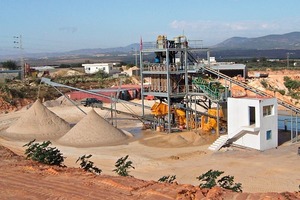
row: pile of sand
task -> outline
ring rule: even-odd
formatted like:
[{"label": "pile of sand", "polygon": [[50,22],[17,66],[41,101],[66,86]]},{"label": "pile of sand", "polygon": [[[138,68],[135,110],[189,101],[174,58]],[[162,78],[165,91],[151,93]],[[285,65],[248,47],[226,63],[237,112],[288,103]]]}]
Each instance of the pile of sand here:
[{"label": "pile of sand", "polygon": [[[65,106],[74,106],[74,104],[68,100],[65,96],[60,96],[60,97],[54,100],[45,101],[44,104],[45,106],[50,107]],[[75,101],[74,103],[76,103]]]},{"label": "pile of sand", "polygon": [[105,146],[114,145],[118,144],[125,143],[128,138],[128,136],[120,130],[116,128],[109,123],[99,115],[92,109],[85,117],[74,126],[71,130],[58,140],[59,143],[64,145],[78,147],[90,147]]},{"label": "pile of sand", "polygon": [[41,140],[47,140],[56,139],[60,137],[70,130],[70,124],[65,121],[59,117],[47,108],[38,100],[22,115],[22,116],[3,133],[3,136],[14,139],[25,140],[30,140],[34,139]]},{"label": "pile of sand", "polygon": [[140,139],[140,143],[147,146],[160,147],[172,148],[175,147],[180,147],[197,146],[209,144],[216,139],[215,135],[201,134],[191,131],[189,132],[181,132],[177,133],[163,134],[156,137],[146,138]]}]

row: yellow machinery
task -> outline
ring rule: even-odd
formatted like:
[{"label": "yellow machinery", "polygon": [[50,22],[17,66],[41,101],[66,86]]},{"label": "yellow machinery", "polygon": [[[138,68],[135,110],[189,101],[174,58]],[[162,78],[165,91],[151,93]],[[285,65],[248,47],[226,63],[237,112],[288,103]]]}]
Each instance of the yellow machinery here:
[{"label": "yellow machinery", "polygon": [[158,131],[163,131],[164,129],[165,124],[164,119],[164,118],[168,113],[168,105],[164,103],[160,102],[156,102],[151,108],[151,113],[157,118],[156,129]]},{"label": "yellow machinery", "polygon": [[[218,125],[217,124],[217,119],[210,117],[202,115],[201,118],[201,126],[200,128],[205,131],[212,131],[210,130],[214,129],[216,130]],[[218,113],[216,108],[211,108],[213,109],[208,109],[208,115],[215,116],[217,117]],[[220,118],[224,116],[222,110],[223,109],[219,109],[219,116]]]},{"label": "yellow machinery", "polygon": [[[151,109],[151,113],[156,117],[163,117],[167,115],[168,113],[168,105],[164,103],[160,103],[156,102],[152,107]],[[186,123],[186,114],[185,110],[181,109],[175,109],[175,113],[178,123],[179,126],[184,126]]]},{"label": "yellow machinery", "polygon": [[[210,131],[213,129],[217,130],[217,118],[216,120],[217,114],[217,108],[210,108],[212,109],[208,109],[208,113],[207,113],[209,116],[202,115],[201,118],[200,129],[206,131]],[[168,105],[164,103],[160,102],[156,102],[151,108],[151,112],[155,117],[163,119],[168,113]],[[178,108],[171,111],[174,112],[176,118],[177,124],[180,127],[185,127],[187,122],[185,109],[181,109]],[[193,115],[192,114],[189,120],[189,127],[193,129],[196,128],[195,116]],[[224,116],[221,107],[219,110],[219,118],[221,118]],[[215,116],[215,117],[208,117],[210,116]]]},{"label": "yellow machinery", "polygon": [[184,126],[186,123],[186,112],[182,109],[175,109],[176,116],[178,121],[178,125],[180,126]]},{"label": "yellow machinery", "polygon": [[162,117],[168,114],[168,105],[161,102],[160,103],[156,102],[151,108],[151,113],[156,117]]}]

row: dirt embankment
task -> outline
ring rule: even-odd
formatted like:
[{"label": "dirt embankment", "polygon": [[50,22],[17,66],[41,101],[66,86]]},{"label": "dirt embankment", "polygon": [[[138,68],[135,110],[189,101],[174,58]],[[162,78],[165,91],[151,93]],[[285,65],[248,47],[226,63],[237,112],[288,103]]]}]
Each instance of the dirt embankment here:
[{"label": "dirt embankment", "polygon": [[258,193],[254,194],[246,193],[236,193],[216,187],[209,190],[200,188],[192,185],[161,183],[154,181],[146,181],[130,177],[125,177],[101,175],[97,176],[86,172],[78,168],[65,168],[45,165],[28,160],[21,156],[16,155],[15,153],[0,145],[0,188],[1,186],[0,194],[1,198],[6,199],[61,199],[61,198],[68,199],[210,199],[214,200],[223,199],[287,199],[295,200],[300,198],[300,192],[268,193]]}]

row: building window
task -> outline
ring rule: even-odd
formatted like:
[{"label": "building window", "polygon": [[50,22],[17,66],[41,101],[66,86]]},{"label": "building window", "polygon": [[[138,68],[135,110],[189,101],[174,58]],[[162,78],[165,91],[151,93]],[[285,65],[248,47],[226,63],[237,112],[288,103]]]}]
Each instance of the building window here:
[{"label": "building window", "polygon": [[266,116],[273,115],[273,105],[268,105],[270,106],[263,106],[263,116],[265,117]]},{"label": "building window", "polygon": [[270,130],[269,129],[266,133],[266,140],[271,140],[272,138],[272,131]]}]

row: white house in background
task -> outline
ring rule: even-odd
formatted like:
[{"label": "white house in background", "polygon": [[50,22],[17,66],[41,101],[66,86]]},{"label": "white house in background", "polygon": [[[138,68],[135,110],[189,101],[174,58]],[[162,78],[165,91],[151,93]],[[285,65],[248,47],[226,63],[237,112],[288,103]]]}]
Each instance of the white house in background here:
[{"label": "white house in background", "polygon": [[82,64],[82,65],[84,68],[85,73],[90,74],[92,74],[98,72],[100,70],[102,70],[108,74],[120,73],[119,72],[121,71],[119,70],[114,67],[114,63],[95,63],[93,64]]},{"label": "white house in background", "polygon": [[277,147],[278,145],[278,123],[277,102],[276,98],[269,98],[263,97],[259,98],[255,97],[247,97],[243,98],[228,98],[228,136],[229,140],[234,141],[233,144],[234,144],[259,150],[265,150]]}]

